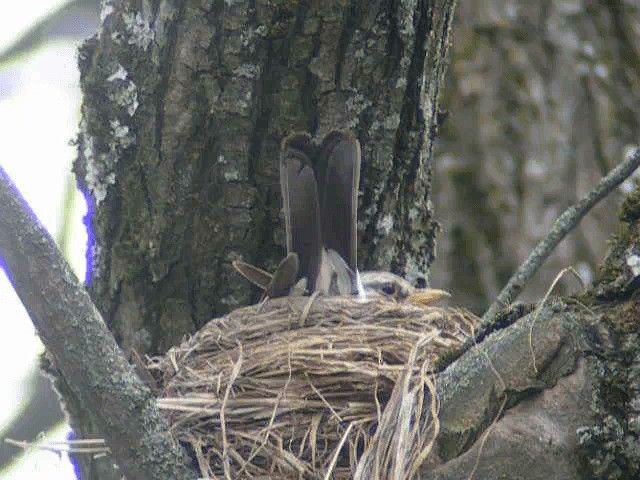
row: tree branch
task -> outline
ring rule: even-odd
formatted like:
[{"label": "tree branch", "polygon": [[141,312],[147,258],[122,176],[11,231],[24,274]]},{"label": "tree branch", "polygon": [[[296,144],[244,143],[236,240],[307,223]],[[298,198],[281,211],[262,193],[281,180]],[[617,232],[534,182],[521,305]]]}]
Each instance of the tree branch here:
[{"label": "tree branch", "polygon": [[633,173],[640,164],[640,149],[636,148],[629,156],[599,182],[597,186],[587,194],[577,203],[566,209],[554,223],[549,233],[534,249],[526,260],[520,266],[483,316],[480,331],[485,331],[490,328],[500,310],[508,303],[513,301],[521,292],[526,284],[534,275],[559,243],[581,220],[594,206]]},{"label": "tree branch", "polygon": [[119,466],[128,479],[172,478],[177,479],[197,477],[187,466],[185,453],[170,439],[166,422],[160,415],[151,392],[139,379],[119,348],[84,288],[75,276],[46,231],[40,224],[5,172],[0,167],[0,261],[33,322],[55,365],[77,397],[91,410]]}]

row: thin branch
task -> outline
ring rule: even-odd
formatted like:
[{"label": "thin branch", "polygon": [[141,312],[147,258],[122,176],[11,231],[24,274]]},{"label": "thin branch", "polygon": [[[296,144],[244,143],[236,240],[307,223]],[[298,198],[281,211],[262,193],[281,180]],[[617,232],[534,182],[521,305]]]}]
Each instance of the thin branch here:
[{"label": "thin branch", "polygon": [[570,231],[574,229],[581,220],[595,205],[632,174],[640,164],[640,149],[635,148],[627,158],[602,179],[594,189],[587,194],[577,203],[567,208],[555,222],[549,233],[534,249],[526,260],[518,269],[483,316],[480,331],[486,331],[492,325],[501,309],[508,303],[513,301],[521,292],[526,284],[534,275],[558,244]]},{"label": "thin branch", "polygon": [[123,473],[129,479],[171,478],[176,479],[196,478],[195,473],[187,466],[185,453],[170,438],[167,424],[160,414],[151,391],[141,382],[119,348],[97,309],[46,231],[40,224],[3,169],[0,167],[0,262],[32,320],[57,369],[61,372],[74,395],[90,409]]},{"label": "thin branch", "polygon": [[25,450],[32,448],[45,451],[48,451],[59,454],[76,454],[105,455],[110,453],[110,449],[105,445],[104,440],[98,439],[95,440],[91,439],[78,441],[56,442],[57,441],[34,442],[20,441],[9,438],[5,438],[5,443],[14,446],[21,448]]}]

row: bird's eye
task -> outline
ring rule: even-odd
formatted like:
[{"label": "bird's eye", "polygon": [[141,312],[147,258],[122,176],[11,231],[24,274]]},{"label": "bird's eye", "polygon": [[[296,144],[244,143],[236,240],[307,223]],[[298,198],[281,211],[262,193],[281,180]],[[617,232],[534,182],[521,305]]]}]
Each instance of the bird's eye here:
[{"label": "bird's eye", "polygon": [[426,279],[423,277],[419,277],[416,281],[416,287],[422,289],[426,288]]},{"label": "bird's eye", "polygon": [[383,293],[387,295],[391,295],[395,294],[396,289],[394,284],[392,283],[386,283],[382,288]]}]

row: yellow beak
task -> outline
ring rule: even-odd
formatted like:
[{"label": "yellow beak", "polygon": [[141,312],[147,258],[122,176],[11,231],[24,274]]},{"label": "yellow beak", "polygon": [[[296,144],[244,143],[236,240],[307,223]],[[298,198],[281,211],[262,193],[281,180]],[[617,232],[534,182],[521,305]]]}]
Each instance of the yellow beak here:
[{"label": "yellow beak", "polygon": [[452,296],[447,292],[443,290],[435,289],[430,289],[417,289],[408,296],[405,301],[406,301],[422,305],[430,305],[446,297]]}]

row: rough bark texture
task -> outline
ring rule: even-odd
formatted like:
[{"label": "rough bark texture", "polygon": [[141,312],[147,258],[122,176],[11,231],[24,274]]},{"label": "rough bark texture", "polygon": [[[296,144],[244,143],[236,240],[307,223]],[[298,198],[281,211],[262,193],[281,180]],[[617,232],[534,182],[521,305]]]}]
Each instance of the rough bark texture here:
[{"label": "rough bark texture", "polygon": [[[124,350],[145,353],[161,353],[213,317],[257,297],[231,268],[231,261],[238,258],[271,270],[283,256],[284,246],[276,168],[281,138],[295,130],[322,136],[332,129],[351,129],[363,144],[363,181],[360,211],[360,263],[362,268],[381,267],[428,283],[428,269],[434,257],[435,224],[430,199],[431,165],[440,87],[446,66],[454,1],[294,1],[163,0],[139,2],[132,1],[106,1],[100,35],[86,43],[80,53],[81,81],[84,97],[76,174],[92,206],[95,243],[90,253],[92,297]],[[95,430],[77,408],[71,413],[81,434]]]},{"label": "rough bark texture", "polygon": [[[451,114],[441,129],[434,164],[435,211],[443,228],[438,240],[438,258],[432,269],[433,284],[456,293],[456,300],[479,313],[491,303],[511,274],[548,230],[556,217],[591,188],[609,170],[624,157],[627,146],[639,144],[638,127],[640,123],[639,56],[640,31],[635,27],[640,19],[638,2],[608,1],[574,1],[532,2],[524,0],[506,0],[498,2],[463,2],[456,13],[452,59],[442,104]],[[617,217],[612,214],[621,198],[620,192],[598,206],[559,247],[522,296],[527,302],[541,298],[561,268],[574,265],[586,281],[592,281],[598,266],[606,251],[608,235],[617,229]],[[578,283],[568,275],[558,291],[575,291]]]}]

